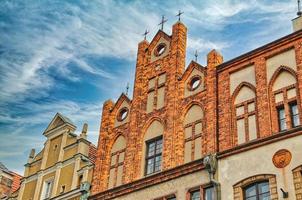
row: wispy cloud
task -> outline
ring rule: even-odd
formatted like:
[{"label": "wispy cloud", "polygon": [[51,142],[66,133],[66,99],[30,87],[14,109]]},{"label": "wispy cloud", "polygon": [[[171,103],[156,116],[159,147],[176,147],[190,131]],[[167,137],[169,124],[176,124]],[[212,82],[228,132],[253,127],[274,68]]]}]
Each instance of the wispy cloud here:
[{"label": "wispy cloud", "polygon": [[5,147],[0,144],[0,158],[8,161],[11,166],[16,166],[18,159],[23,164],[29,150],[33,146],[42,146],[44,137],[40,135],[56,112],[61,112],[72,119],[80,129],[83,122],[89,123],[91,133],[90,138],[95,144],[97,140],[101,110],[101,102],[109,98],[116,98],[124,89],[127,82],[133,82],[136,56],[137,44],[142,38],[142,34],[146,28],[150,30],[149,40],[156,34],[161,15],[164,14],[169,20],[165,28],[166,33],[171,33],[171,25],[177,21],[175,14],[180,9],[185,12],[182,18],[188,28],[188,39],[187,60],[191,60],[196,49],[203,58],[210,49],[216,49],[225,53],[226,59],[237,56],[246,50],[250,50],[290,32],[290,19],[294,17],[296,8],[296,0],[252,0],[248,1],[230,0],[196,0],[188,1],[184,0],[168,1],[120,1],[104,0],[94,1],[37,1],[33,0],[23,1],[16,1],[2,0],[0,6],[0,111],[1,141],[14,141]]}]

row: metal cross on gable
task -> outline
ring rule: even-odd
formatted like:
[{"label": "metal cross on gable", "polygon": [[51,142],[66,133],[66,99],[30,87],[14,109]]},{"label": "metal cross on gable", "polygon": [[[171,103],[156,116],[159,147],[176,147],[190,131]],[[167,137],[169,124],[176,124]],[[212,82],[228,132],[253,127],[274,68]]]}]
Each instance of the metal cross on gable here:
[{"label": "metal cross on gable", "polygon": [[146,40],[146,37],[149,32],[147,29],[146,29],[143,35],[144,36],[144,40]]},{"label": "metal cross on gable", "polygon": [[176,16],[178,16],[178,21],[181,21],[181,17],[180,19],[181,15],[185,12],[182,12],[180,9],[178,13]]},{"label": "metal cross on gable", "polygon": [[165,19],[165,17],[163,14],[162,17],[161,23],[157,24],[160,25],[161,25],[161,29],[159,29],[163,31],[164,26],[164,22],[165,23],[169,20]]},{"label": "metal cross on gable", "polygon": [[298,10],[297,14],[298,16],[302,16],[301,6],[301,2],[302,1],[298,0]]},{"label": "metal cross on gable", "polygon": [[130,87],[129,82],[127,82],[126,91],[126,96],[128,96],[129,88]]},{"label": "metal cross on gable", "polygon": [[195,55],[195,62],[197,62],[198,58],[198,53],[196,49],[195,53],[194,57]]}]

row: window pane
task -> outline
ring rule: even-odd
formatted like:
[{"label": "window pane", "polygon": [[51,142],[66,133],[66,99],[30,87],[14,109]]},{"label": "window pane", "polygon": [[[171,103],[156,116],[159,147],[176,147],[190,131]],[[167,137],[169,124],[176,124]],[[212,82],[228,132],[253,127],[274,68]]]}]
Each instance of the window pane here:
[{"label": "window pane", "polygon": [[245,193],[245,197],[251,197],[255,195],[256,195],[256,185],[252,185],[254,186],[251,186],[247,188],[246,187]]},{"label": "window pane", "polygon": [[257,197],[255,195],[254,197],[249,197],[245,199],[247,200],[257,200]]},{"label": "window pane", "polygon": [[268,182],[266,182],[258,184],[258,188],[259,194],[261,194],[269,192],[269,186]]},{"label": "window pane", "polygon": [[147,174],[153,173],[154,165],[154,159],[148,159],[147,164]]},{"label": "window pane", "polygon": [[191,198],[189,199],[194,200],[200,200],[200,191],[199,190],[197,191],[191,192]]},{"label": "window pane", "polygon": [[155,152],[155,142],[153,142],[149,144],[148,149],[148,157],[153,156]]},{"label": "window pane", "polygon": [[280,131],[286,130],[287,129],[286,124],[285,111],[283,107],[279,107],[281,108],[278,108],[278,115],[279,125]]},{"label": "window pane", "polygon": [[291,111],[293,115],[299,114],[298,113],[297,104],[292,104],[291,107]]},{"label": "window pane", "polygon": [[205,198],[203,199],[208,200],[214,200],[214,188],[212,187],[208,188],[206,188],[205,191]]},{"label": "window pane", "polygon": [[270,194],[268,193],[264,194],[263,194],[259,196],[259,200],[270,200]]},{"label": "window pane", "polygon": [[261,183],[256,183],[251,186],[250,186],[245,189],[245,199],[248,200],[270,200],[270,195],[269,182],[259,182]]},{"label": "window pane", "polygon": [[161,156],[157,156],[155,159],[155,172],[162,170],[161,169]]},{"label": "window pane", "polygon": [[161,139],[157,141],[156,146],[156,154],[158,154],[162,152],[162,139]]},{"label": "window pane", "polygon": [[300,125],[299,114],[297,104],[295,103],[296,104],[291,104],[290,106],[291,112],[291,116],[293,127],[299,126]]}]

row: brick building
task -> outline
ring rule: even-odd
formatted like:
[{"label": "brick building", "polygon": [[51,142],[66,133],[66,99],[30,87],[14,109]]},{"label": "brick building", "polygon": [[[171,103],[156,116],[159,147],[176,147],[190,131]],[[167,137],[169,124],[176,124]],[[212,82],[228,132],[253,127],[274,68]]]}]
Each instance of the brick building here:
[{"label": "brick building", "polygon": [[14,172],[13,172],[6,168],[4,164],[0,162],[0,199],[12,199],[12,197],[18,190],[20,186],[20,183],[22,176]]},{"label": "brick building", "polygon": [[171,36],[160,29],[151,42],[144,40],[138,44],[134,90],[132,100],[122,93],[116,103],[109,100],[104,103],[101,124],[96,163],[93,178],[92,199],[146,200],[173,199],[206,199],[238,200],[245,199],[302,199],[302,130],[301,123],[302,59],[302,16],[293,20],[294,29],[293,33],[224,63],[222,56],[213,49],[207,56],[207,66],[203,66],[193,61],[185,68],[186,52],[187,27],[179,21],[173,25]]}]

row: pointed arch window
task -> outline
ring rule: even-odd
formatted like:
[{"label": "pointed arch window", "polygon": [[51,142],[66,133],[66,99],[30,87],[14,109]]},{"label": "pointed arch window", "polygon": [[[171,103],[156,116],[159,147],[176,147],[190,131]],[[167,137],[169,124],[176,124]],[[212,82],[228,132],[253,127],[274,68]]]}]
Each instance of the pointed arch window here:
[{"label": "pointed arch window", "polygon": [[257,131],[258,127],[257,126],[256,103],[256,98],[255,89],[251,84],[247,83],[243,83],[235,90],[234,97],[233,107],[234,111],[233,110],[234,116],[234,124],[236,135],[235,139],[237,142],[237,144],[241,144],[255,139],[257,138]]},{"label": "pointed arch window", "polygon": [[203,121],[203,111],[201,107],[197,105],[193,105],[188,111],[184,119],[184,136],[185,134],[184,141],[184,147],[185,145],[184,152],[184,161],[185,163],[198,159],[202,157],[202,143]]},{"label": "pointed arch window", "polygon": [[297,82],[295,74],[292,70],[285,67],[280,67],[274,74],[270,84],[271,89],[272,107],[273,128],[274,132],[280,131],[284,131],[301,125],[300,114],[301,110],[299,102],[297,86]]},{"label": "pointed arch window", "polygon": [[154,120],[149,126],[147,129],[143,139],[143,154],[142,163],[141,167],[143,176],[144,175],[150,175],[161,171],[162,169],[163,151],[164,141],[163,137],[164,127],[160,121]]},{"label": "pointed arch window", "polygon": [[110,165],[109,180],[108,188],[112,188],[118,186],[122,184],[122,180],[124,163],[125,153],[126,145],[126,141],[124,137],[123,136],[119,136],[116,140],[112,147],[110,155],[111,157]]}]

